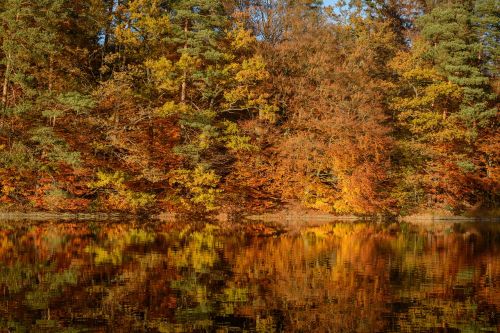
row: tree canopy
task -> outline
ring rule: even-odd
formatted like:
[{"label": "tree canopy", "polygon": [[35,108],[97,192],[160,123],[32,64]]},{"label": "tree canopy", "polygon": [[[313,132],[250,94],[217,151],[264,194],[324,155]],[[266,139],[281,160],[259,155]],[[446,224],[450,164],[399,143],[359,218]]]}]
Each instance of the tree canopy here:
[{"label": "tree canopy", "polygon": [[330,6],[311,0],[135,0],[52,1],[7,0],[0,3],[0,74],[1,78],[0,155],[0,209],[83,211],[112,210],[137,213],[173,210],[204,212],[263,210],[288,204],[340,214],[406,214],[429,211],[464,212],[498,207],[499,196],[498,73],[500,12],[495,0],[455,1],[398,1],[370,0],[343,2]]}]

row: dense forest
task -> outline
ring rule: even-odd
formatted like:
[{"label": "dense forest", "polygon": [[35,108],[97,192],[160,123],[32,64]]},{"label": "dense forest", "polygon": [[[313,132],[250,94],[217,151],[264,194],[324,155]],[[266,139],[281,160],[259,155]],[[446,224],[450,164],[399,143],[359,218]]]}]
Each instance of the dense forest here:
[{"label": "dense forest", "polygon": [[0,0],[0,210],[99,211],[147,212],[170,211],[210,212],[275,209],[285,204],[340,214],[382,214],[399,215],[433,211],[457,213],[497,208],[499,201],[499,142],[498,111],[500,43],[500,3],[496,0],[352,0],[328,6],[316,0]]}]

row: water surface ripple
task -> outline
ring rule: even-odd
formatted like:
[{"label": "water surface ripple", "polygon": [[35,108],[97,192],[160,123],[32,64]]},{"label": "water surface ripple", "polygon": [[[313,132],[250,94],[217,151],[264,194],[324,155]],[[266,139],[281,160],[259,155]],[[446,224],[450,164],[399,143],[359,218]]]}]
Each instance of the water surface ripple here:
[{"label": "water surface ripple", "polygon": [[234,227],[230,231],[214,225],[198,223],[34,222],[0,223],[0,332],[500,332],[500,223],[438,223],[425,225],[339,222],[297,228],[285,234],[265,225]]}]

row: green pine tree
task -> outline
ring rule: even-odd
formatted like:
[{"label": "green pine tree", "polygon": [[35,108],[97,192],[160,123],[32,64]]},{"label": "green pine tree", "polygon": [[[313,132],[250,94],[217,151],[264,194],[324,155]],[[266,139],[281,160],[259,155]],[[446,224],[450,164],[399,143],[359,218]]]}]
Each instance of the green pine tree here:
[{"label": "green pine tree", "polygon": [[497,0],[476,0],[474,8],[474,16],[472,19],[472,23],[475,31],[481,44],[481,61],[483,65],[484,71],[488,75],[494,78],[498,79],[500,74],[499,72],[500,64],[500,6]]},{"label": "green pine tree", "polygon": [[36,95],[36,88],[51,89],[53,81],[53,62],[61,47],[57,37],[58,24],[64,19],[63,0],[46,0],[34,1],[8,0],[3,4],[4,9],[0,14],[0,34],[1,42],[0,49],[4,71],[2,89],[2,102],[5,108],[13,103],[10,99],[13,87],[21,88],[26,97]]},{"label": "green pine tree", "polygon": [[471,141],[477,136],[477,127],[487,126],[496,114],[496,109],[491,107],[491,101],[495,98],[489,88],[489,78],[482,70],[487,60],[481,57],[483,45],[473,26],[474,14],[466,4],[461,4],[442,5],[435,8],[429,13],[420,18],[418,22],[421,29],[422,36],[431,46],[427,56],[435,65],[439,72],[446,76],[450,82],[461,87],[463,92],[459,115],[468,128]]}]

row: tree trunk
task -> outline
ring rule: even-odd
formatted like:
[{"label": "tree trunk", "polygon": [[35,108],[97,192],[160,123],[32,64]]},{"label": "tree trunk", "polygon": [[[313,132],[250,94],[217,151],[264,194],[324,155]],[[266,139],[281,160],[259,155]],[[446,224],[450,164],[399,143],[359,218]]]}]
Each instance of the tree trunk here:
[{"label": "tree trunk", "polygon": [[186,83],[187,75],[186,70],[184,70],[183,81],[181,87],[181,102],[184,103],[186,98]]},{"label": "tree trunk", "polygon": [[51,54],[49,57],[49,78],[48,87],[49,93],[51,93],[53,89],[53,57]]},{"label": "tree trunk", "polygon": [[6,68],[4,76],[4,79],[2,91],[2,103],[4,108],[6,108],[7,103],[8,85],[8,80],[10,69],[10,63],[8,59],[7,61]]},{"label": "tree trunk", "polygon": [[[115,0],[107,0],[105,5],[107,5],[106,9],[107,19],[105,23],[104,32],[104,37],[102,42],[101,51],[101,68],[104,66],[105,62],[105,58],[108,51],[109,45],[110,36],[112,29],[112,24],[114,13],[115,4]],[[103,77],[103,74],[100,70],[100,78],[102,81]]]},{"label": "tree trunk", "polygon": [[9,56],[7,55],[6,61],[7,60],[5,73],[4,74],[4,80],[2,90],[2,105],[1,120],[0,127],[3,127],[5,123],[7,115],[6,114],[7,105],[8,99],[8,86],[9,82],[10,70],[11,64],[10,66]]},{"label": "tree trunk", "polygon": [[[187,68],[185,68],[183,72],[183,80],[181,86],[181,102],[184,103],[186,98],[187,78]],[[184,50],[187,50],[188,42],[187,38],[188,30],[188,22],[187,20],[185,21],[184,30],[186,40],[184,46]]]}]

